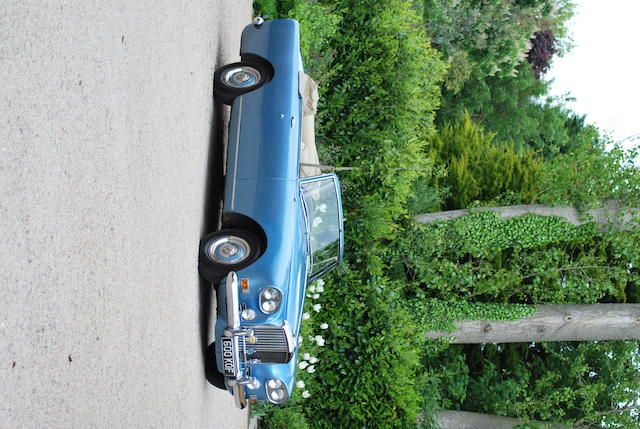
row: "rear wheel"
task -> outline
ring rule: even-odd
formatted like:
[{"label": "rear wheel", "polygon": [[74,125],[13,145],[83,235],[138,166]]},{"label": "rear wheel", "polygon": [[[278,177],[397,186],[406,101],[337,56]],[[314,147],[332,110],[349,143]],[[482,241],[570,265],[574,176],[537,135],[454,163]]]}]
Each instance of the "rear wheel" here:
[{"label": "rear wheel", "polygon": [[201,242],[199,268],[202,276],[211,282],[216,282],[230,271],[236,271],[249,265],[255,261],[261,254],[262,246],[260,240],[252,233],[238,229],[224,229],[207,235]]},{"label": "rear wheel", "polygon": [[273,74],[270,67],[263,63],[256,61],[244,61],[223,66],[216,71],[214,77],[214,97],[219,101],[225,104],[231,104],[234,98],[238,96],[256,89],[268,82],[271,78]]}]

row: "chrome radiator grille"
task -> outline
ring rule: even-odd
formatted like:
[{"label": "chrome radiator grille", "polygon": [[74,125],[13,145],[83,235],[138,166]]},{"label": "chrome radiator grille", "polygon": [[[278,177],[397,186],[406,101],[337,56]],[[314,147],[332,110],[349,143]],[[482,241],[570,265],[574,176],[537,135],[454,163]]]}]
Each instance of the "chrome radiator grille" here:
[{"label": "chrome radiator grille", "polygon": [[240,354],[244,357],[246,362],[259,363],[286,363],[292,358],[292,352],[285,328],[277,326],[254,326],[245,328],[253,332],[253,336],[247,336],[244,340],[240,342]]}]

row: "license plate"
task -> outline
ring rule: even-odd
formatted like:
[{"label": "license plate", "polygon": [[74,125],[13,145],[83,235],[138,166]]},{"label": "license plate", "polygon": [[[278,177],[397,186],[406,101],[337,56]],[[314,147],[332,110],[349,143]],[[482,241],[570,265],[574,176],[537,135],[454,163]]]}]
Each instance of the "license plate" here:
[{"label": "license plate", "polygon": [[228,338],[222,337],[221,346],[222,353],[223,371],[225,376],[236,377],[236,360],[234,346],[234,342],[232,338]]}]

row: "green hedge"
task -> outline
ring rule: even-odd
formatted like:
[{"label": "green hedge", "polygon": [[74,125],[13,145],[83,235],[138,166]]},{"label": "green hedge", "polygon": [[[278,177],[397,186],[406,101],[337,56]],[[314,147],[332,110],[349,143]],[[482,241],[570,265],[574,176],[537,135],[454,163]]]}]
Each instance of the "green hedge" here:
[{"label": "green hedge", "polygon": [[348,260],[364,273],[364,278],[375,278],[383,273],[376,255],[381,251],[382,239],[392,239],[398,231],[397,220],[407,213],[407,204],[416,178],[430,173],[431,166],[424,150],[433,128],[433,117],[439,101],[439,89],[437,85],[445,70],[445,66],[421,29],[419,17],[409,1],[363,1],[346,0],[337,2],[337,9],[348,11],[331,43],[334,59],[330,66],[334,72],[324,87],[319,110],[318,138],[323,144],[320,153],[334,165],[360,168],[355,171],[340,173],[345,197],[346,231],[348,250]]},{"label": "green hedge", "polygon": [[[359,170],[340,173],[345,209],[346,266],[329,280],[321,300],[324,309],[313,317],[309,326],[317,326],[316,319],[330,321],[331,327],[324,334],[327,345],[317,352],[320,361],[317,372],[311,376],[303,371],[311,397],[303,402],[301,409],[311,427],[405,427],[414,425],[419,413],[420,403],[415,378],[421,345],[415,334],[413,320],[399,303],[403,285],[385,279],[385,268],[381,258],[386,240],[391,240],[402,231],[398,222],[407,212],[406,206],[416,178],[431,172],[424,148],[433,129],[433,116],[439,100],[438,82],[445,71],[445,65],[430,45],[419,24],[419,17],[409,1],[348,1],[335,2],[335,10],[345,12],[334,36],[329,40],[328,50],[331,57],[322,83],[318,122],[321,158],[337,166],[355,167]],[[303,351],[312,346],[304,342]]]},{"label": "green hedge", "polygon": [[[445,65],[432,48],[420,24],[420,13],[410,1],[345,0],[334,2],[300,2],[292,8],[289,17],[298,19],[304,32],[313,32],[314,36],[302,45],[305,66],[321,84],[321,98],[317,123],[317,139],[323,162],[342,167],[357,167],[354,171],[338,172],[342,183],[345,214],[346,257],[344,266],[326,280],[325,292],[317,299],[306,299],[307,312],[314,316],[303,323],[303,342],[300,355],[309,353],[320,360],[315,365],[316,373],[298,370],[298,379],[305,382],[305,388],[294,390],[292,400],[283,407],[259,406],[255,410],[269,427],[279,427],[288,417],[292,427],[334,428],[339,427],[405,427],[415,425],[421,406],[415,379],[421,346],[417,339],[413,320],[399,303],[403,284],[387,280],[382,256],[386,240],[391,240],[402,231],[400,221],[407,213],[407,204],[417,177],[430,174],[430,164],[424,148],[433,130],[433,117],[439,98],[438,83],[445,71]],[[308,340],[315,335],[321,335],[327,340],[323,348]],[[324,11],[322,18],[313,22],[313,10]],[[314,304],[323,305],[319,314],[309,308]],[[320,330],[320,323],[329,323],[329,329]],[[309,399],[301,397],[303,391],[309,392]]]}]

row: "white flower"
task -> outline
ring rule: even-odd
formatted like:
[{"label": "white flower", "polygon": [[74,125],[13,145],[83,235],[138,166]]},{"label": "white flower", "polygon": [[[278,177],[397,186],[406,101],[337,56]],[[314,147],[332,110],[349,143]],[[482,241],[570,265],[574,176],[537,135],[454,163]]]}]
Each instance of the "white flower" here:
[{"label": "white flower", "polygon": [[314,304],[312,308],[313,308],[314,311],[319,312],[321,310],[322,306],[321,304]]},{"label": "white flower", "polygon": [[322,222],[322,218],[320,217],[316,217],[313,219],[312,226],[315,228],[319,226]]},{"label": "white flower", "polygon": [[306,294],[307,299],[308,298],[311,298],[313,296],[310,294]]},{"label": "white flower", "polygon": [[311,357],[312,356],[308,353],[304,353],[303,358],[305,360],[309,360]]},{"label": "white flower", "polygon": [[323,287],[325,284],[324,280],[320,279],[318,279],[316,283],[317,285],[318,286]]},{"label": "white flower", "polygon": [[317,299],[321,296],[320,295],[316,293],[317,294],[313,294],[312,297],[312,299]]},{"label": "white flower", "polygon": [[305,387],[305,384],[303,380],[298,380],[296,383],[296,387],[301,389]]},{"label": "white flower", "polygon": [[320,329],[321,329],[325,330],[329,328],[329,325],[327,323],[323,323],[320,325]]},{"label": "white flower", "polygon": [[312,364],[314,364],[318,362],[318,358],[316,357],[310,357],[309,362]]},{"label": "white flower", "polygon": [[325,203],[323,203],[319,205],[318,208],[320,212],[325,213],[327,209],[327,204]]},{"label": "white flower", "polygon": [[325,340],[322,336],[318,335],[316,335],[313,340],[317,345],[322,347],[323,346],[325,345]]},{"label": "white flower", "polygon": [[310,397],[311,396],[309,391],[307,390],[306,390],[302,392],[302,397],[306,399]]},{"label": "white flower", "polygon": [[312,316],[309,313],[305,312],[302,316],[302,320],[306,320],[310,318]]},{"label": "white flower", "polygon": [[314,285],[310,285],[307,290],[312,293],[316,292],[316,286]]},{"label": "white flower", "polygon": [[321,293],[324,291],[324,287],[320,285],[318,285],[315,289],[316,292]]},{"label": "white flower", "polygon": [[307,369],[307,372],[310,373],[314,373],[315,371],[314,365],[310,365]]},{"label": "white flower", "polygon": [[309,367],[309,363],[305,361],[301,361],[298,365],[298,367],[301,369],[305,369],[308,365]]}]

